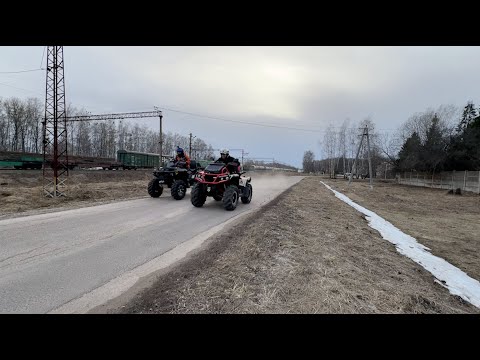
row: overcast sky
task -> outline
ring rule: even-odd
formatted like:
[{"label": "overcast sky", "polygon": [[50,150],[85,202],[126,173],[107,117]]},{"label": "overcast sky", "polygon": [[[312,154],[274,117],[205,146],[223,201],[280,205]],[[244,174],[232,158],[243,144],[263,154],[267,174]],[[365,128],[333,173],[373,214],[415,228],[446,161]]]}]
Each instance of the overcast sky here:
[{"label": "overcast sky", "polygon": [[[191,132],[216,148],[244,149],[252,157],[274,158],[279,161],[300,167],[305,150],[312,150],[318,159],[322,156],[319,141],[328,125],[340,126],[346,118],[359,122],[369,116],[379,129],[396,129],[414,113],[449,104],[462,107],[470,100],[480,106],[480,47],[199,47],[85,47],[65,46],[64,51],[67,102],[96,114],[118,112],[151,111],[155,105],[164,109],[163,132],[176,132],[186,136]],[[45,65],[44,47],[0,47],[0,98],[38,96],[43,102],[45,95],[45,71],[8,74],[2,72],[36,69]],[[263,127],[211,119],[165,110],[171,109],[228,120],[306,129],[311,131],[302,131],[271,127]],[[134,120],[158,130],[158,118]]]}]

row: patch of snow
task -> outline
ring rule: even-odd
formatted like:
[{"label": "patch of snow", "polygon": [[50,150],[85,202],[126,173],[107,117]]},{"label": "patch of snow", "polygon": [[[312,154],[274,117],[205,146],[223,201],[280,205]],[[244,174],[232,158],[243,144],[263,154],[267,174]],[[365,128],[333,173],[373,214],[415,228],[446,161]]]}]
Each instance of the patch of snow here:
[{"label": "patch of snow", "polygon": [[373,212],[357,204],[345,195],[340,193],[321,181],[319,181],[334,193],[336,197],[348,204],[360,212],[364,214],[368,222],[369,226],[379,231],[382,237],[395,245],[397,251],[413,260],[427,270],[437,279],[436,282],[449,290],[452,294],[460,296],[463,299],[480,308],[480,282],[468,276],[466,273],[439,257],[435,256],[429,252],[430,249],[417,242],[416,239],[404,233],[392,224]]}]

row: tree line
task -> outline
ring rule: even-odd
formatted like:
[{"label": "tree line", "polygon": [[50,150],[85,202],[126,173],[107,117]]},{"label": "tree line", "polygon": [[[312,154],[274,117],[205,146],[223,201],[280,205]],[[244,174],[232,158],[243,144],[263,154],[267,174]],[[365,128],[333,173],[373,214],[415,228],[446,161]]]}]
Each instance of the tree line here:
[{"label": "tree line", "polygon": [[[346,119],[338,131],[332,126],[328,127],[320,144],[323,153],[320,160],[316,160],[313,151],[309,150],[305,151],[303,159],[303,166],[304,172],[321,172],[329,174],[346,173],[351,171],[358,147],[361,135],[366,125],[369,129],[370,151],[374,176],[387,169],[394,172],[413,171],[434,173],[440,171],[463,170],[480,170],[480,109],[475,108],[474,102],[469,101],[462,111],[453,105],[442,105],[435,109],[430,108],[422,112],[416,113],[411,116],[393,132],[383,132],[375,130],[375,125],[371,119],[366,119],[358,123]],[[354,172],[362,174],[368,174],[367,150],[365,140],[360,149],[358,165]]]},{"label": "tree line", "polygon": [[443,119],[437,112],[429,111],[410,118],[405,127],[405,139],[394,162],[397,171],[420,171],[432,173],[441,171],[462,170],[480,170],[480,119],[479,110],[475,109],[474,103],[470,101],[464,108],[456,123],[450,124]]},{"label": "tree line", "polygon": [[[118,150],[123,150],[152,153],[159,153],[159,133],[147,127],[123,121],[111,121],[83,121],[67,122],[67,138],[68,153],[72,155],[115,158]],[[37,98],[29,98],[24,100],[14,97],[5,99],[0,98],[0,151],[8,151],[32,153],[43,153],[43,130],[42,123],[44,116],[44,104]],[[168,132],[163,134],[163,145],[162,152],[166,155],[174,155],[177,145],[188,151],[190,145],[188,136],[184,136],[177,133]],[[196,136],[192,142],[192,158],[204,159],[211,158],[215,155],[212,146]],[[67,116],[88,115],[87,110],[69,106],[67,106]]]}]

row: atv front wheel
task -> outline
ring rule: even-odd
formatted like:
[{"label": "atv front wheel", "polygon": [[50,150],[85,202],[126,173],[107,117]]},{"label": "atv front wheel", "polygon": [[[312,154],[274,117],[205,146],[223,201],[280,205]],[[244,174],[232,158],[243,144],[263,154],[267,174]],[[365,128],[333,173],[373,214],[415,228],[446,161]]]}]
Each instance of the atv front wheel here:
[{"label": "atv front wheel", "polygon": [[179,200],[183,199],[185,196],[187,187],[184,181],[182,180],[176,180],[172,185],[171,190],[171,194],[174,199]]},{"label": "atv front wheel", "polygon": [[147,188],[148,193],[151,197],[156,198],[160,197],[163,191],[163,187],[159,184],[159,180],[155,178],[151,180],[148,185]]},{"label": "atv front wheel", "polygon": [[237,207],[238,203],[238,198],[239,198],[238,194],[238,190],[237,186],[233,185],[229,185],[231,186],[228,186],[224,193],[223,198],[223,205],[226,210],[231,211],[235,209]]},{"label": "atv front wheel", "polygon": [[192,188],[191,193],[191,203],[196,207],[201,207],[203,206],[205,202],[207,197],[204,185],[200,183],[197,182]]},{"label": "atv front wheel", "polygon": [[241,200],[243,204],[247,204],[251,202],[253,191],[251,184],[246,184],[244,191],[248,194],[244,194],[247,196],[243,196],[242,195]]}]

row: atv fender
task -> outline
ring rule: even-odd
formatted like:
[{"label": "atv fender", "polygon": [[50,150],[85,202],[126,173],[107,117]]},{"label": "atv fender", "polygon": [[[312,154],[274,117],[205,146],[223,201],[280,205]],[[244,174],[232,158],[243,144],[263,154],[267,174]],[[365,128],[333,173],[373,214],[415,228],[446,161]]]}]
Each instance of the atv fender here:
[{"label": "atv fender", "polygon": [[251,181],[251,177],[240,177],[239,182],[239,186],[243,187],[247,185],[246,184],[250,182]]}]

